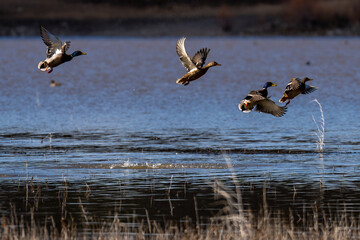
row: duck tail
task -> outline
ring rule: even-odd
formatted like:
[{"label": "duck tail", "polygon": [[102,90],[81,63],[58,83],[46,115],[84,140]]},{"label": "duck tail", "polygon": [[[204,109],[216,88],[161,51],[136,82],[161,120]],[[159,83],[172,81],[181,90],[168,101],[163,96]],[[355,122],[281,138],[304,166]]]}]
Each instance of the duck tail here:
[{"label": "duck tail", "polygon": [[182,78],[179,79],[175,82],[178,84],[188,85],[190,83],[188,81]]},{"label": "duck tail", "polygon": [[239,104],[238,105],[239,110],[245,113],[249,113],[253,110],[251,109],[247,109],[243,101]]},{"label": "duck tail", "polygon": [[40,61],[38,65],[38,69],[42,71],[46,71],[47,66],[48,66],[47,62],[44,61]]},{"label": "duck tail", "polygon": [[283,103],[287,101],[288,100],[287,96],[283,95],[279,100],[280,103]]}]

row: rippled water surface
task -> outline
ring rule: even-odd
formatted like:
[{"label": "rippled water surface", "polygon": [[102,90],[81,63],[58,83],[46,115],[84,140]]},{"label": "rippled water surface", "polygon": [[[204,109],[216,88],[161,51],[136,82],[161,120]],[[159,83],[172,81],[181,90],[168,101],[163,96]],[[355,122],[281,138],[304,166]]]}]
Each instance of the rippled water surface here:
[{"label": "rippled water surface", "polygon": [[[360,38],[201,38],[189,37],[186,41],[187,50],[190,55],[202,47],[212,48],[207,61],[215,60],[223,65],[209,70],[205,76],[183,87],[174,82],[186,72],[175,53],[176,38],[89,38],[67,37],[72,40],[71,50],[81,49],[89,54],[58,67],[50,74],[39,71],[36,64],[45,57],[45,48],[40,38],[0,38],[1,55],[0,60],[0,181],[2,208],[5,213],[9,202],[22,201],[24,194],[18,187],[20,181],[32,178],[48,193],[45,202],[55,198],[65,179],[74,193],[73,202],[78,202],[78,193],[91,192],[88,202],[90,211],[104,217],[122,200],[127,212],[143,214],[146,208],[152,216],[183,216],[185,206],[189,215],[194,214],[194,195],[200,202],[198,206],[204,216],[215,214],[216,210],[211,204],[213,199],[210,181],[231,181],[231,171],[237,176],[238,182],[244,189],[244,198],[250,205],[257,206],[260,200],[254,192],[261,192],[264,185],[268,188],[273,208],[299,207],[316,202],[324,207],[346,203],[351,211],[358,212],[360,208],[359,116]],[[237,104],[251,90],[260,89],[266,81],[272,81],[278,85],[269,89],[269,94],[276,103],[291,77],[313,77],[311,84],[320,89],[308,95],[302,95],[291,101],[286,115],[280,118],[255,112],[247,114],[238,111]],[[325,144],[323,154],[317,151],[316,120],[320,126],[321,113],[315,98],[321,103],[325,120]],[[58,208],[49,204],[42,214],[52,214]],[[63,84],[58,87],[49,87],[52,79]],[[170,199],[174,210],[169,212]],[[171,195],[164,196],[171,189]]]}]

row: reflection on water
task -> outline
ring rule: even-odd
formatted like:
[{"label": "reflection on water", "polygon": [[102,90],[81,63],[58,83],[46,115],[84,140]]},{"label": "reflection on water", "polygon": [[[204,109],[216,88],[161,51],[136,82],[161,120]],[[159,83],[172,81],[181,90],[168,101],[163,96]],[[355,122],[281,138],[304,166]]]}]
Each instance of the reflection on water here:
[{"label": "reflection on water", "polygon": [[[72,47],[84,49],[89,55],[57,68],[49,75],[37,70],[36,65],[44,56],[42,39],[0,39],[3,53],[0,57],[0,150],[0,186],[1,212],[6,215],[10,201],[24,209],[24,181],[33,179],[35,195],[41,188],[40,200],[36,214],[60,216],[58,198],[66,179],[68,195],[66,211],[80,218],[79,197],[86,210],[102,219],[108,219],[116,213],[125,218],[135,213],[141,217],[147,208],[152,219],[167,218],[177,220],[195,216],[194,198],[198,201],[199,215],[204,219],[214,215],[223,207],[215,197],[212,185],[216,179],[232,186],[231,173],[235,174],[242,189],[244,201],[250,209],[257,210],[261,207],[265,187],[269,207],[276,209],[301,211],[305,208],[342,209],[345,203],[347,211],[359,212],[359,130],[360,124],[356,115],[360,109],[357,97],[360,93],[358,65],[360,57],[353,53],[360,49],[360,39],[353,38],[193,38],[189,53],[203,46],[210,47],[209,61],[216,59],[223,65],[186,87],[175,84],[176,79],[184,74],[184,70],[175,53],[175,38],[74,38]],[[266,81],[272,81],[279,86],[269,89],[269,94],[276,103],[290,77],[313,77],[313,84],[319,88],[316,92],[295,98],[291,103],[285,116],[280,118],[254,112],[246,115],[237,109],[237,104],[251,90],[261,88]],[[320,155],[317,150],[316,124],[312,120],[320,117],[319,105],[311,101],[317,98],[323,107],[325,119],[325,149]],[[53,88],[48,85],[51,78],[62,83],[61,87]]]}]

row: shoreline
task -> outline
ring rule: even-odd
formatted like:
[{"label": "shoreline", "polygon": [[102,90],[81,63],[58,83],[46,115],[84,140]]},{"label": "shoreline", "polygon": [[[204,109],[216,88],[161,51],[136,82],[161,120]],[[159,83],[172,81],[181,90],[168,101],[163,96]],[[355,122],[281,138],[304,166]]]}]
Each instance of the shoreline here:
[{"label": "shoreline", "polygon": [[360,35],[360,4],[356,5],[350,0],[325,2],[303,1],[299,4],[296,0],[288,3],[247,5],[233,5],[225,4],[217,6],[200,5],[195,8],[185,4],[175,4],[168,6],[151,6],[140,8],[115,4],[100,3],[92,4],[77,2],[71,4],[64,4],[62,0],[55,0],[50,3],[44,0],[38,0],[35,4],[23,3],[19,0],[4,0],[0,5],[0,36],[31,36],[39,35],[39,28],[41,24],[56,35],[113,36],[147,37],[164,36],[177,36],[181,35],[194,36],[321,36],[355,36]]},{"label": "shoreline", "polygon": [[184,35],[189,36],[360,36],[360,26],[351,26],[343,28],[338,28],[318,29],[316,27],[307,27],[271,22],[264,25],[257,25],[244,27],[242,23],[247,21],[239,21],[230,27],[222,26],[215,18],[201,19],[192,18],[194,19],[137,19],[133,20],[125,19],[97,20],[75,20],[71,19],[57,20],[20,20],[12,21],[0,20],[0,36],[39,36],[39,28],[41,25],[58,35],[104,36],[152,37],[173,36],[180,36]]}]

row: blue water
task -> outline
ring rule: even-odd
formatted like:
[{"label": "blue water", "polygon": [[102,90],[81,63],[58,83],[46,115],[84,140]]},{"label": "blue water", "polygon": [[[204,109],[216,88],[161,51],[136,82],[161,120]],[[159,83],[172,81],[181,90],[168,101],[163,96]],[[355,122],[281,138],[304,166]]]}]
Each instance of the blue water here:
[{"label": "blue water", "polygon": [[[141,187],[147,188],[147,181],[152,178],[152,184],[168,189],[170,180],[176,185],[178,177],[183,181],[202,186],[215,179],[228,179],[233,171],[242,184],[250,183],[261,186],[265,182],[292,189],[297,185],[318,188],[320,181],[324,189],[339,191],[343,188],[354,190],[355,199],[360,195],[357,189],[360,178],[359,114],[360,56],[360,38],[284,38],[190,37],[185,42],[189,56],[202,47],[211,48],[207,61],[216,61],[223,66],[211,68],[206,75],[184,87],[174,82],[186,72],[175,53],[176,38],[104,38],[62,37],[73,41],[69,51],[78,49],[88,53],[58,67],[50,74],[39,71],[36,65],[45,58],[45,47],[40,38],[0,38],[1,55],[0,60],[0,182],[7,183],[21,179],[34,178],[37,182],[66,180],[77,182],[87,181],[104,187],[102,194],[106,194],[113,189],[111,182],[126,181],[129,187],[135,180],[139,198],[147,194],[140,191]],[[302,95],[292,100],[285,115],[280,118],[257,112],[246,114],[239,111],[236,105],[252,90],[261,89],[265,82],[272,81],[279,86],[269,88],[269,94],[276,104],[291,77],[306,77],[315,79],[310,83],[319,89],[308,95]],[[322,153],[318,153],[315,120],[320,124],[321,117],[319,107],[314,99],[321,103],[325,120],[325,145]],[[49,87],[52,79],[63,84],[58,87]],[[358,211],[359,202],[355,202],[354,209]],[[339,195],[336,200],[347,200]]]}]

